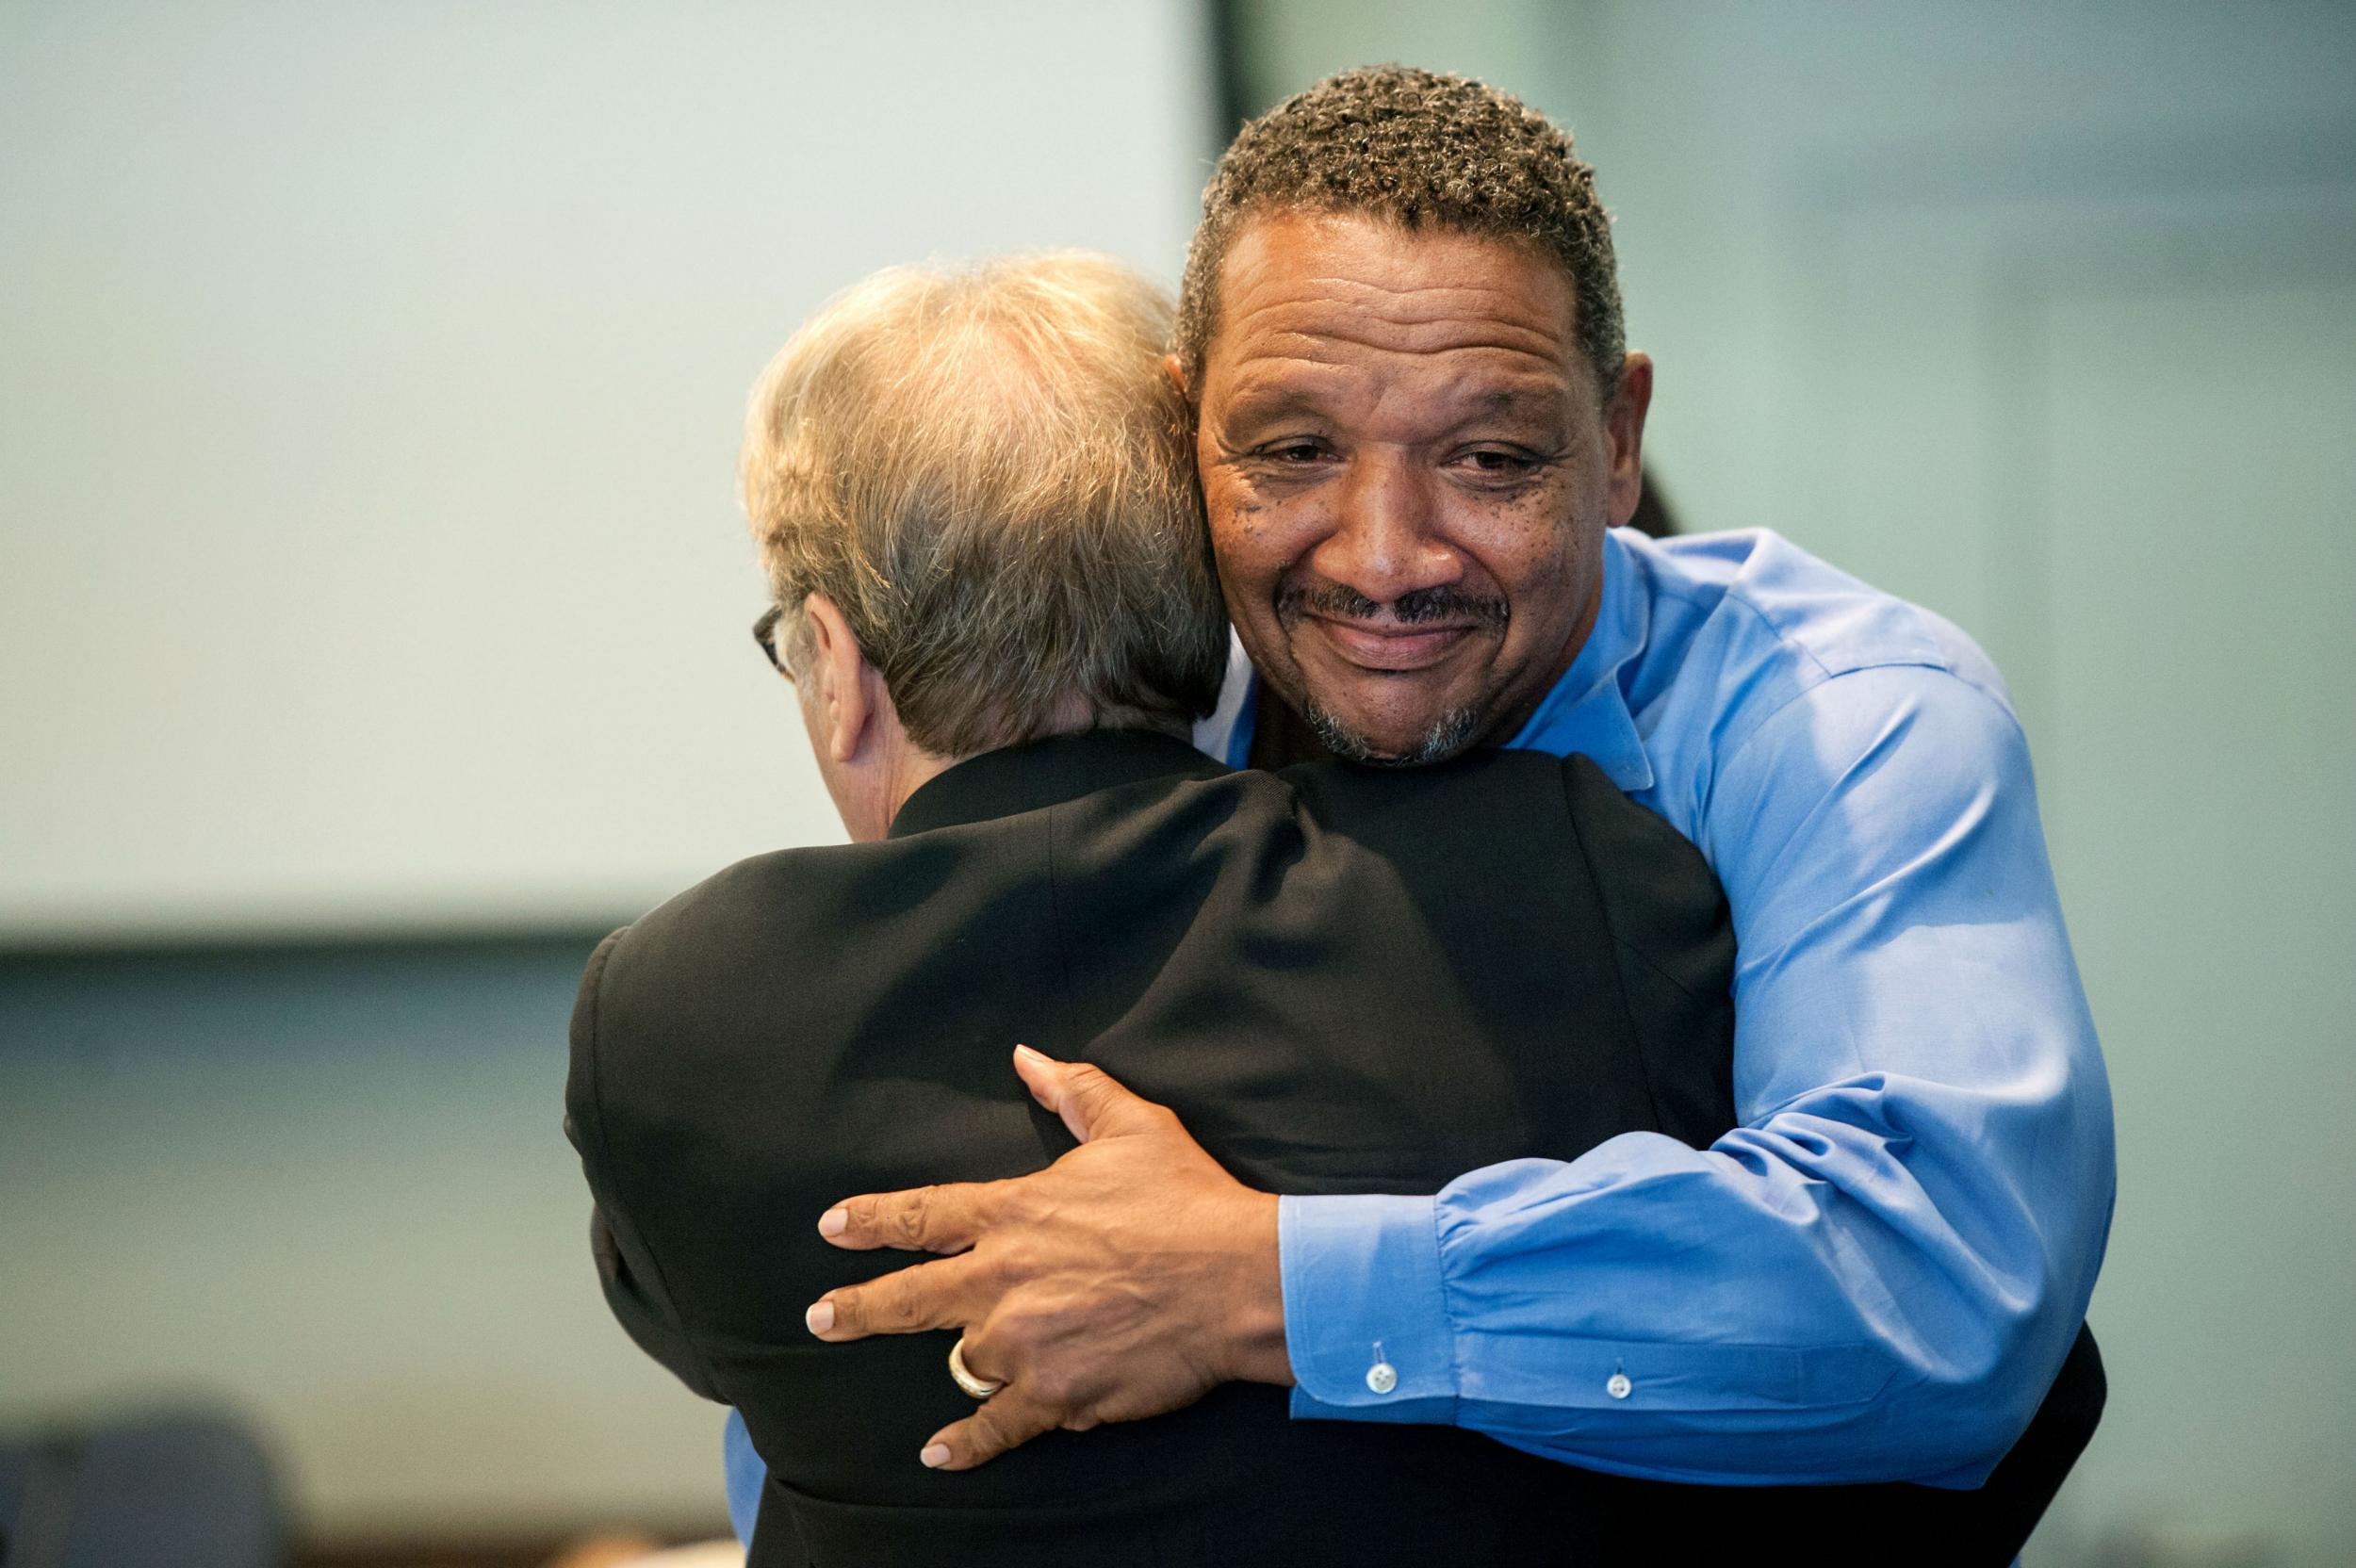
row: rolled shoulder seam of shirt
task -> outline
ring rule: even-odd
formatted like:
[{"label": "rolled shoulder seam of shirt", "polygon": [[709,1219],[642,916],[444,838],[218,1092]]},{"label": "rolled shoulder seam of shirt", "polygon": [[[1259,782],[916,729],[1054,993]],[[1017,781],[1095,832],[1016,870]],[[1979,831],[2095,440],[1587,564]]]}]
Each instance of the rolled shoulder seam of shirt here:
[{"label": "rolled shoulder seam of shirt", "polygon": [[1719,754],[1712,766],[1712,776],[1722,776],[1741,760],[1766,728],[1805,701],[1846,683],[1864,683],[1864,678],[1906,671],[1920,672],[1939,685],[1950,683],[1995,708],[2025,742],[2025,730],[2008,699],[1946,664],[1901,660],[1877,661],[1831,672],[1805,649],[1798,649],[1816,665],[1820,678],[1792,690],[1748,724],[1737,738]]}]

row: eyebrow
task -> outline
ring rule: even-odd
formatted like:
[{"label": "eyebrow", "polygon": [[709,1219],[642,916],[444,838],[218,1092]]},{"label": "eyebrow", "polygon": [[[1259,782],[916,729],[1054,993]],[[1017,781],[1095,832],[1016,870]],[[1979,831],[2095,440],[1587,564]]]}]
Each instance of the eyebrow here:
[{"label": "eyebrow", "polygon": [[1311,389],[1289,384],[1250,386],[1230,399],[1225,412],[1229,421],[1258,421],[1301,414],[1325,417],[1323,400]]},{"label": "eyebrow", "polygon": [[1531,386],[1493,387],[1473,397],[1467,417],[1501,415],[1551,418],[1566,413],[1567,395],[1561,389]]}]

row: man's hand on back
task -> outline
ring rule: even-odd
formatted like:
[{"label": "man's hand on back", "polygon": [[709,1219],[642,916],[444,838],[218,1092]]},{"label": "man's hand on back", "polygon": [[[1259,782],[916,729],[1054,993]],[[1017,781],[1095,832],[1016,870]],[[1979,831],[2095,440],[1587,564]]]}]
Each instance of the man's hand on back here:
[{"label": "man's hand on back", "polygon": [[1239,1184],[1187,1135],[1172,1111],[1137,1097],[1092,1065],[1060,1063],[1020,1046],[1015,1068],[1039,1102],[1058,1114],[1081,1145],[1038,1174],[995,1183],[954,1184],[852,1198],[822,1217],[819,1230],[834,1245],[861,1250],[889,1247],[953,1255],[826,1295],[810,1310],[811,1331],[829,1342],[957,1327],[965,1331],[963,1360],[973,1376],[1006,1384],[971,1415],[932,1436],[923,1462],[942,1469],[970,1469],[1048,1430],[1145,1418],[1186,1406],[1224,1380],[1294,1381],[1285,1350],[1278,1245],[1278,1198]]}]

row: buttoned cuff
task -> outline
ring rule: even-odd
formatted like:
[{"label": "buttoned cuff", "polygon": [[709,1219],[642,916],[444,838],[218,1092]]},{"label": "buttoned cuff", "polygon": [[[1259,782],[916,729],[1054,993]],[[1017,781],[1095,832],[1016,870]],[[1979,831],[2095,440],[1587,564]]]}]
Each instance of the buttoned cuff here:
[{"label": "buttoned cuff", "polygon": [[1458,1390],[1454,1336],[1444,1297],[1437,1236],[1435,1198],[1353,1195],[1283,1198],[1280,1202],[1280,1259],[1288,1353],[1296,1380],[1289,1410],[1294,1417],[1432,1424],[1452,1424]]}]

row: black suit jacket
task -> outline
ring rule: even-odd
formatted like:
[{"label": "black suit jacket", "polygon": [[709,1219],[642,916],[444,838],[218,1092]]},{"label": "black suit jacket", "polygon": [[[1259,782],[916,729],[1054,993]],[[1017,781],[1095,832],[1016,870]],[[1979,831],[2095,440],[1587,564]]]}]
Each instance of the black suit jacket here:
[{"label": "black suit jacket", "polygon": [[1497,753],[1399,775],[1338,765],[1233,774],[1171,739],[1101,731],[985,755],[948,770],[911,797],[884,843],[788,851],[739,864],[608,939],[593,958],[575,1017],[568,1119],[600,1210],[597,1243],[610,1299],[635,1339],[702,1394],[738,1406],[772,1474],[753,1552],[757,1563],[1275,1562],[1307,1554],[1364,1562],[1622,1560],[1804,1528],[1872,1539],[1953,1494],[1908,1487],[1717,1491],[1620,1480],[1530,1456],[1458,1429],[1289,1421],[1281,1389],[1231,1384],[1174,1416],[1083,1434],[1052,1433],[974,1473],[941,1476],[914,1462],[924,1437],[972,1408],[945,1376],[946,1334],[822,1345],[801,1328],[802,1310],[828,1288],[908,1265],[906,1254],[838,1252],[814,1235],[815,1214],[843,1195],[1033,1171],[1071,1146],[1059,1122],[1031,1102],[1006,1061],[1014,1041],[1098,1066],[1164,1104],[1242,1182],[1272,1192],[1431,1192],[1462,1172],[1516,1155],[1571,1158],[1617,1133],[1648,1129],[1704,1145],[1731,1126],[1731,938],[1722,895],[1695,849],[1581,760]]}]

